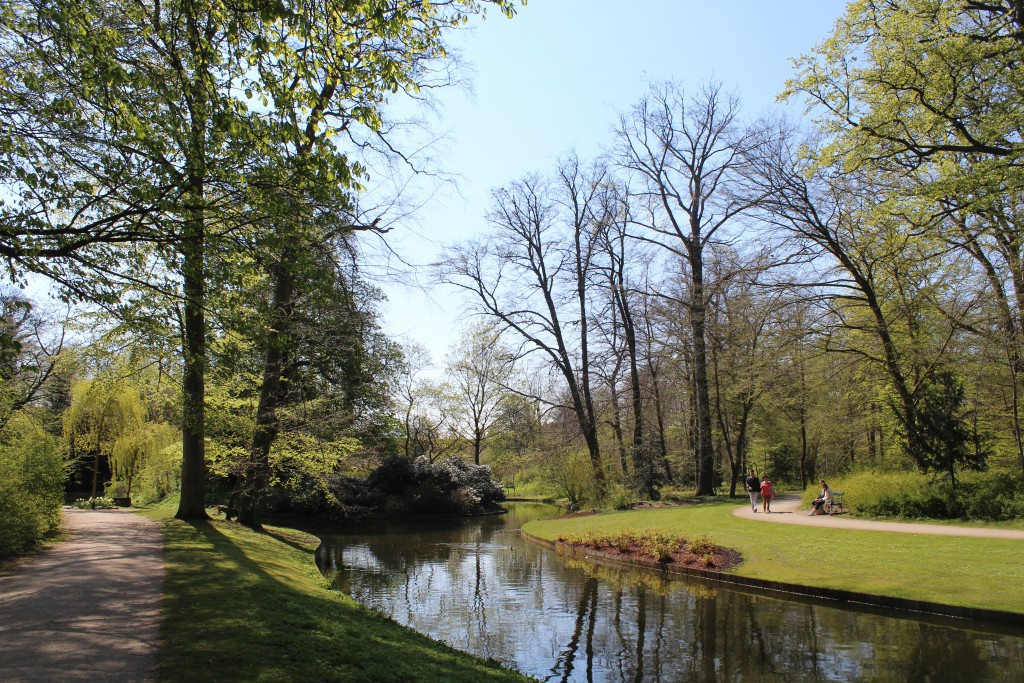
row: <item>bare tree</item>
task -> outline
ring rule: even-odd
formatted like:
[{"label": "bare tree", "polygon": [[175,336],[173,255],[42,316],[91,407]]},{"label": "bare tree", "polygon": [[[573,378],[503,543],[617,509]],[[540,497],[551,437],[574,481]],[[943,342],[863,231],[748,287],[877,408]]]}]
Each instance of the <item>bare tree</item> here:
[{"label": "bare tree", "polygon": [[618,129],[620,163],[642,181],[647,214],[634,216],[633,223],[643,229],[644,239],[654,242],[686,261],[690,278],[688,307],[692,334],[693,374],[697,433],[698,495],[713,495],[714,456],[706,342],[707,293],[705,279],[705,251],[709,244],[751,206],[750,199],[731,190],[738,180],[745,158],[744,152],[754,136],[738,123],[739,103],[735,97],[724,95],[718,85],[706,85],[689,98],[677,83],[656,84],[629,114],[621,116]]},{"label": "bare tree", "polygon": [[479,324],[467,330],[458,344],[450,353],[447,360],[447,375],[451,381],[455,400],[459,407],[454,416],[457,428],[472,446],[475,465],[479,465],[481,452],[490,428],[496,417],[501,399],[508,394],[506,387],[512,372],[512,355],[502,347],[498,330],[491,324]]},{"label": "bare tree", "polygon": [[602,166],[586,169],[572,155],[561,163],[554,183],[532,175],[494,192],[494,205],[488,217],[494,229],[490,241],[458,245],[447,263],[440,266],[440,278],[472,294],[476,310],[498,322],[503,333],[510,332],[521,342],[519,354],[539,353],[556,369],[564,381],[569,404],[587,448],[599,498],[605,494],[605,476],[598,438],[599,419],[592,394],[588,287],[595,258],[594,227],[594,202],[608,172]]}]

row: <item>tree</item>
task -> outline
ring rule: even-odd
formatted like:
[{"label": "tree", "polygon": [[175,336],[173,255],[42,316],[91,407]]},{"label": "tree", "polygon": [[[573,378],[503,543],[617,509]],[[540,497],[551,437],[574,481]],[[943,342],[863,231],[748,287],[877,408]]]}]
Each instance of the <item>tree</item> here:
[{"label": "tree", "polygon": [[502,347],[500,337],[492,325],[482,324],[467,329],[448,357],[446,375],[452,384],[459,409],[456,413],[458,429],[472,445],[474,464],[480,465],[480,456],[502,400],[508,393],[507,386],[512,374],[511,353]]},{"label": "tree", "polygon": [[816,153],[819,164],[870,174],[877,170],[900,173],[901,181],[889,190],[896,206],[913,201],[937,214],[923,227],[973,256],[983,270],[1000,307],[1012,396],[1010,416],[1020,468],[1024,469],[1024,440],[1021,436],[1020,409],[1022,271],[1019,222],[1014,219],[1024,189],[1020,167],[1024,149],[1020,123],[1024,114],[1024,81],[1019,66],[1024,56],[1024,10],[1017,0],[933,2],[923,0],[852,3],[829,38],[797,62],[798,74],[786,87],[789,98],[801,97],[821,116],[816,120],[827,141]]},{"label": "tree", "polygon": [[908,453],[920,470],[926,472],[932,471],[946,474],[955,496],[957,467],[978,470],[982,469],[988,456],[988,451],[967,426],[963,415],[964,389],[961,381],[950,369],[940,368],[932,372],[921,393],[914,423],[899,425],[909,445]]},{"label": "tree", "polygon": [[35,402],[41,397],[50,379],[61,372],[62,352],[64,348],[65,331],[62,327],[56,337],[51,336],[51,324],[36,312],[31,302],[19,293],[3,288],[0,292],[0,430],[15,413]]},{"label": "tree", "polygon": [[131,436],[142,430],[145,416],[144,408],[135,388],[122,381],[114,380],[81,380],[72,387],[72,404],[64,416],[64,436],[73,460],[80,452],[92,458],[91,497],[96,497],[99,492],[99,474],[101,458],[110,458],[118,441]]},{"label": "tree", "polygon": [[[208,258],[226,247],[224,239],[240,226],[256,223],[246,199],[250,178],[252,168],[272,169],[294,189],[345,186],[360,170],[328,138],[354,121],[379,122],[379,107],[388,92],[417,87],[424,72],[408,55],[442,56],[441,30],[461,23],[484,5],[473,0],[450,3],[370,3],[337,10],[312,1],[245,6],[211,0],[180,0],[168,3],[28,2],[12,4],[0,12],[0,59],[7,75],[0,91],[9,143],[1,147],[3,180],[21,200],[6,211],[3,252],[20,267],[50,275],[77,296],[112,304],[120,301],[124,284],[153,284],[148,276],[155,262],[164,261],[181,310],[183,373],[183,478],[179,518],[205,518],[204,469]],[[345,93],[341,123],[333,126],[325,114],[335,93]],[[258,106],[244,104],[240,95],[257,98]],[[275,224],[275,228],[303,225],[300,220]],[[511,3],[496,0],[503,12],[512,13]],[[101,283],[84,282],[83,278],[103,275]]]},{"label": "tree", "polygon": [[707,293],[704,268],[706,247],[751,206],[751,200],[734,191],[752,134],[739,126],[739,101],[722,93],[719,85],[706,86],[689,98],[674,82],[654,86],[629,114],[621,116],[617,130],[620,163],[645,185],[640,195],[645,202],[646,214],[634,213],[633,223],[646,232],[646,238],[686,261],[690,281],[688,286],[697,431],[698,495],[713,495],[714,455],[706,341]]},{"label": "tree", "polygon": [[592,394],[588,288],[598,247],[594,239],[596,200],[608,171],[599,166],[587,172],[576,158],[570,157],[561,163],[555,184],[533,175],[494,192],[494,205],[488,217],[494,229],[490,242],[458,246],[450,263],[439,266],[441,279],[471,294],[480,313],[493,319],[502,331],[516,335],[522,343],[522,353],[538,352],[559,373],[568,394],[567,407],[574,416],[587,449],[598,496],[603,498],[606,480],[598,436],[599,419]]},{"label": "tree", "polygon": [[730,496],[736,496],[736,488],[747,472],[747,458],[751,434],[751,423],[755,407],[773,381],[773,370],[779,366],[778,355],[780,312],[785,303],[782,288],[772,289],[766,279],[766,272],[771,260],[766,253],[755,254],[747,258],[723,246],[715,259],[716,270],[715,285],[710,302],[708,327],[714,410],[730,471]]},{"label": "tree", "polygon": [[871,177],[813,164],[801,150],[815,149],[784,126],[776,129],[751,159],[751,192],[759,197],[760,216],[768,225],[788,232],[805,255],[825,266],[820,257],[827,256],[829,261],[816,288],[834,326],[825,350],[835,353],[850,354],[883,370],[897,398],[891,403],[904,430],[908,455],[922,447],[914,441],[925,436],[918,426],[918,405],[935,369],[948,362],[957,339],[969,325],[969,315],[977,305],[976,292],[960,293],[957,288],[965,283],[957,257],[936,239],[934,231],[920,230],[914,219],[888,210],[885,200],[893,179],[888,173]]},{"label": "tree", "polygon": [[[966,180],[968,174],[989,171],[1010,180],[1024,152],[1019,123],[1024,119],[1024,81],[1019,68],[1024,51],[1024,12],[1016,0],[932,2],[928,0],[872,0],[851,4],[828,39],[796,62],[797,75],[787,86],[787,97],[804,96],[812,107],[824,114],[817,121],[832,143],[822,151],[822,159],[839,161],[847,170],[872,163],[908,169],[928,165],[942,171],[932,179],[944,187]],[[991,176],[970,181],[968,188],[979,182],[990,184]],[[968,165],[942,163],[949,158],[968,161]]]}]

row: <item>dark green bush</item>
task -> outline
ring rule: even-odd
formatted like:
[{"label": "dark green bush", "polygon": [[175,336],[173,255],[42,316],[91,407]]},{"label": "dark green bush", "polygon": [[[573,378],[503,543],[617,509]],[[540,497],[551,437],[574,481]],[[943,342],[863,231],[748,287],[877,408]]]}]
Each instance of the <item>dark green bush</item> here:
[{"label": "dark green bush", "polygon": [[7,559],[27,552],[48,534],[59,528],[61,517],[60,509],[63,501],[63,488],[67,470],[56,439],[26,418],[14,416],[0,435],[0,559]]},{"label": "dark green bush", "polygon": [[342,504],[390,514],[423,513],[440,513],[471,514],[493,510],[505,499],[504,488],[491,478],[489,467],[470,464],[458,458],[451,458],[431,463],[423,458],[412,459],[397,456],[388,458],[365,480],[347,478],[337,480],[332,486],[333,492]]}]

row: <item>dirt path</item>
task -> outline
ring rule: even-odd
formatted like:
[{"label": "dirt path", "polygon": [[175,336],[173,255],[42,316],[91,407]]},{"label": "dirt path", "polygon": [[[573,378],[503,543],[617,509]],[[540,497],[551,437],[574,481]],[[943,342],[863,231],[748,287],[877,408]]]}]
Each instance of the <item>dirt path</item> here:
[{"label": "dirt path", "polygon": [[829,516],[808,516],[808,509],[799,510],[800,497],[796,495],[781,495],[771,501],[771,513],[763,513],[760,498],[757,513],[753,513],[748,502],[734,510],[733,514],[739,517],[760,521],[851,529],[885,531],[906,533],[1010,539],[1024,540],[1024,531],[992,528],[972,527],[919,523],[906,523],[866,520],[851,518],[848,514]]},{"label": "dirt path", "polygon": [[154,667],[163,578],[162,540],[158,523],[126,510],[83,510],[64,508],[64,525],[70,536],[42,554],[19,564],[13,573],[0,576],[0,681],[72,681],[135,682],[151,680]]}]

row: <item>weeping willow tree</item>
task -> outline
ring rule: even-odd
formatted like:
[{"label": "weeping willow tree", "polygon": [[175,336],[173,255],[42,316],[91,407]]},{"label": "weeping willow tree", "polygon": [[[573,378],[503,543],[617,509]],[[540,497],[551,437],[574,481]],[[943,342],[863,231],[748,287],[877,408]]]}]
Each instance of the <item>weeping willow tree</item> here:
[{"label": "weeping willow tree", "polygon": [[134,430],[123,435],[115,440],[109,456],[113,480],[124,485],[124,497],[132,498],[133,490],[149,469],[149,462],[158,457],[168,447],[180,443],[180,435],[177,429],[171,425],[158,423],[147,423]]},{"label": "weeping willow tree", "polygon": [[124,381],[95,379],[79,381],[73,384],[71,392],[71,405],[65,413],[63,419],[64,436],[72,460],[92,457],[92,472],[91,497],[97,497],[100,463],[103,458],[111,459],[117,442],[142,430],[145,417],[145,408],[136,389]]}]

